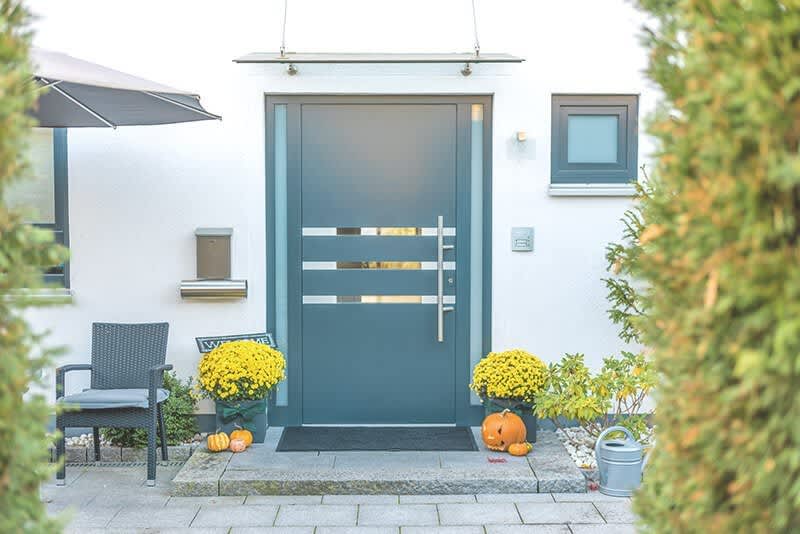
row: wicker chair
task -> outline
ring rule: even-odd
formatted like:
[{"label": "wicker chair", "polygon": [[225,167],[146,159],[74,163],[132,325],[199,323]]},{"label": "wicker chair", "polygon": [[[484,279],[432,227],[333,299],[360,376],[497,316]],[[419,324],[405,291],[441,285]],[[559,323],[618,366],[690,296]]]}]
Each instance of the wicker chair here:
[{"label": "wicker chair", "polygon": [[[61,461],[65,453],[64,428],[69,427],[93,427],[95,461],[100,461],[100,444],[99,427],[145,428],[148,434],[147,486],[155,486],[156,462],[156,432],[157,426],[161,437],[162,460],[168,460],[166,436],[161,405],[170,393],[162,388],[164,371],[172,369],[172,365],[165,364],[169,324],[165,323],[128,324],[94,323],[92,328],[91,364],[65,365],[56,370],[56,401],[62,409],[57,412],[56,425],[62,436],[56,442],[57,459]],[[80,393],[64,396],[65,373],[77,370],[91,370],[91,388]],[[56,476],[57,485],[64,485],[65,467],[62,461]]]}]

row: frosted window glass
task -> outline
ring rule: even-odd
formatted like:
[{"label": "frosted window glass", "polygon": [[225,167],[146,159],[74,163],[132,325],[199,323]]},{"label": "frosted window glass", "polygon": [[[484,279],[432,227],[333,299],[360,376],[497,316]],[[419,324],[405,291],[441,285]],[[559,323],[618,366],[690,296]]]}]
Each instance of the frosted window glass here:
[{"label": "frosted window glass", "polygon": [[[283,104],[274,106],[274,158],[275,196],[274,200],[275,220],[275,319],[275,337],[278,349],[282,351],[288,360],[289,356],[288,335],[288,304],[287,281],[287,130],[287,106]],[[286,379],[277,385],[276,404],[280,406],[288,406],[288,383]]]},{"label": "frosted window glass", "polygon": [[568,163],[617,163],[618,135],[618,117],[614,115],[569,115],[568,120],[568,128],[567,137],[568,141],[567,159]]},{"label": "frosted window glass", "polygon": [[55,171],[53,130],[48,128],[34,128],[30,137],[27,158],[30,166],[28,172],[17,181],[11,184],[5,192],[6,205],[23,211],[30,222],[55,224]]},{"label": "frosted window glass", "polygon": [[[483,264],[483,149],[484,138],[483,105],[472,105],[471,114],[471,184],[470,261],[470,339],[469,343],[470,359],[470,372],[483,356],[483,274],[482,270]],[[480,405],[480,399],[471,391],[471,404]]]}]

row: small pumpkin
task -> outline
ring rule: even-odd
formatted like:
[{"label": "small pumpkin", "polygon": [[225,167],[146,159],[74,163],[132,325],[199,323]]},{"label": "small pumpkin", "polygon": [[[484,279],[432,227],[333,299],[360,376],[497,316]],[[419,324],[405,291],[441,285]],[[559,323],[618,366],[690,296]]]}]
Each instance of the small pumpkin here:
[{"label": "small pumpkin", "polygon": [[242,452],[246,450],[247,446],[246,442],[242,439],[231,439],[229,446],[230,451],[237,453]]},{"label": "small pumpkin", "polygon": [[246,447],[249,447],[253,442],[253,434],[249,430],[242,428],[238,428],[232,432],[231,431],[230,438],[231,440],[235,440],[239,439],[244,441]]},{"label": "small pumpkin", "polygon": [[484,419],[481,429],[481,433],[483,441],[490,450],[501,451],[506,451],[510,445],[517,443],[521,443],[526,441],[527,433],[526,426],[520,417],[507,409],[500,413],[495,413],[491,414]]},{"label": "small pumpkin", "polygon": [[508,448],[508,453],[514,456],[524,456],[528,454],[532,450],[532,446],[526,442],[518,443],[511,444]]},{"label": "small pumpkin", "polygon": [[230,444],[230,440],[228,436],[225,432],[219,432],[214,434],[210,434],[207,439],[207,447],[209,451],[216,452],[220,452],[226,450]]}]

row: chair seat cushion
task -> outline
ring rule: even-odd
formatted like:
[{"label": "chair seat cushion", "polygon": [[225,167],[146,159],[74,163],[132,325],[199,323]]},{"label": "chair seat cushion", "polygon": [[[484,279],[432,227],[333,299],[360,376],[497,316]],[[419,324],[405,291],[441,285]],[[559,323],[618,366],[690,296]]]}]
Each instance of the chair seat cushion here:
[{"label": "chair seat cushion", "polygon": [[[88,389],[79,393],[65,396],[58,399],[58,404],[76,406],[82,409],[103,409],[126,408],[148,408],[148,389]],[[161,403],[169,397],[169,391],[165,389],[157,389],[157,402]]]}]

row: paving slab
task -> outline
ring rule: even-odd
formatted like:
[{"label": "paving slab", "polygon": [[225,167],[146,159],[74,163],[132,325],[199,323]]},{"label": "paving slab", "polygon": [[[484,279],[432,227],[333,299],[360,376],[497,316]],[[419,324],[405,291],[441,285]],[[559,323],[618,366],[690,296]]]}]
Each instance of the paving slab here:
[{"label": "paving slab", "polygon": [[[347,527],[325,526],[316,528],[315,534],[399,534],[400,530],[399,527],[383,526],[375,527],[365,526]],[[407,531],[404,527],[403,532]]]},{"label": "paving slab", "polygon": [[356,526],[358,511],[358,505],[281,505],[274,526]]},{"label": "paving slab", "polygon": [[603,517],[607,523],[633,523],[636,521],[636,517],[632,509],[632,501],[624,501],[622,502],[593,502],[594,505]]},{"label": "paving slab", "polygon": [[117,514],[113,518],[108,526],[113,528],[117,527],[130,528],[158,528],[162,529],[169,528],[189,527],[192,521],[198,513],[200,506],[185,506],[187,507],[155,508],[142,509],[140,508],[124,508]]},{"label": "paving slab", "polygon": [[588,491],[585,493],[553,493],[552,495],[556,502],[621,502],[630,501],[629,497],[618,497],[606,495],[597,491]]},{"label": "paving slab", "polygon": [[398,495],[325,495],[322,500],[323,504],[392,504],[396,505],[399,504],[399,499]]},{"label": "paving slab", "polygon": [[358,525],[371,526],[434,526],[439,524],[437,509],[436,505],[424,504],[402,505],[363,505],[359,506]]},{"label": "paving slab", "polygon": [[520,516],[515,505],[511,503],[505,503],[483,504],[478,503],[474,504],[443,504],[437,505],[440,521],[442,525],[473,525],[496,524],[518,524],[522,523]]},{"label": "paving slab", "polygon": [[565,525],[544,525],[538,524],[536,525],[485,525],[486,534],[571,534],[570,528]]},{"label": "paving slab", "polygon": [[219,496],[197,497],[187,497],[171,496],[165,505],[169,507],[176,506],[194,506],[194,505],[206,507],[211,506],[224,506],[241,505],[245,503],[245,496]]},{"label": "paving slab", "polygon": [[314,527],[235,527],[230,530],[230,534],[314,534]]},{"label": "paving slab", "polygon": [[87,506],[70,514],[70,526],[75,528],[98,527],[106,527],[109,523],[122,509],[120,506],[110,507],[95,507]]},{"label": "paving slab", "polygon": [[98,495],[91,501],[91,506],[111,507],[116,506],[121,506],[127,508],[136,507],[140,509],[160,508],[164,506],[170,498],[168,495],[158,492],[151,493],[143,490],[140,494],[125,495],[104,493]]},{"label": "paving slab", "polygon": [[612,524],[601,524],[597,525],[570,525],[570,528],[573,534],[636,534],[636,529],[634,525]]},{"label": "paving slab", "polygon": [[68,527],[64,530],[64,534],[141,534],[145,533],[149,534],[153,533],[166,532],[170,534],[228,534],[229,528],[170,528],[165,530],[157,528],[86,528]]},{"label": "paving slab", "polygon": [[531,502],[550,503],[554,502],[551,494],[547,493],[501,493],[497,494],[476,494],[477,502],[482,503],[494,503],[511,502],[515,503],[524,502]]},{"label": "paving slab", "polygon": [[172,481],[171,492],[172,496],[215,496],[220,495],[219,488],[219,482],[233,453],[227,452],[213,453],[199,449],[190,457]]},{"label": "paving slab", "polygon": [[320,495],[250,495],[246,497],[245,505],[256,504],[322,504],[323,497]]},{"label": "paving slab", "polygon": [[253,505],[251,506],[216,506],[202,507],[192,522],[191,527],[249,527],[272,526],[278,511],[278,505]]},{"label": "paving slab", "polygon": [[475,503],[476,501],[475,495],[469,494],[443,494],[439,495],[400,495],[399,500],[400,504],[428,504],[461,503]]},{"label": "paving slab", "polygon": [[517,507],[524,523],[528,524],[599,523],[605,523],[602,517],[591,503],[518,503]]},{"label": "paving slab", "polygon": [[421,527],[403,527],[401,530],[402,534],[485,534],[483,527],[479,526],[423,526]]}]

